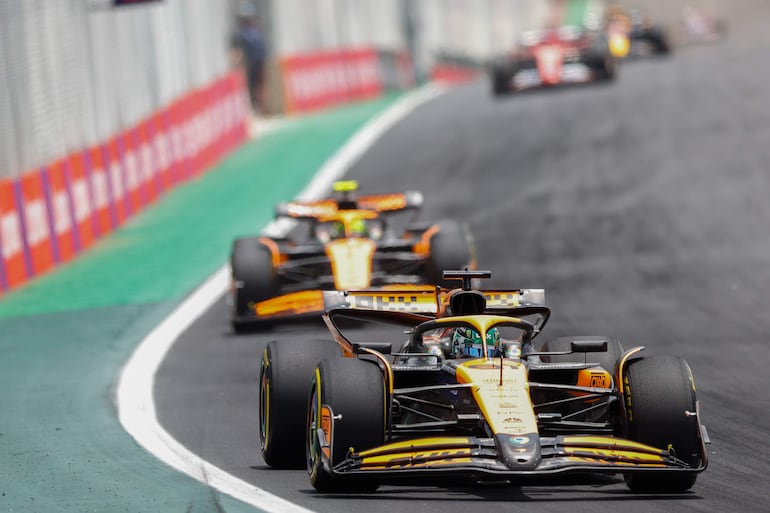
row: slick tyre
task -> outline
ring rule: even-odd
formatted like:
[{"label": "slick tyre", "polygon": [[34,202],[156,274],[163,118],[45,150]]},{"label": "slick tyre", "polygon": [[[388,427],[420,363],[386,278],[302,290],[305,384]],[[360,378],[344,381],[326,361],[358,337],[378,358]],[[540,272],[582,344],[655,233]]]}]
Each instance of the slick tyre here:
[{"label": "slick tyre", "polygon": [[647,34],[647,38],[652,48],[652,50],[655,55],[664,56],[671,53],[671,45],[668,36],[662,28],[654,27],[649,30]]},{"label": "slick tyre", "polygon": [[232,280],[235,285],[233,299],[232,326],[235,332],[245,331],[249,324],[249,318],[254,316],[249,307],[253,303],[267,299],[277,294],[278,284],[270,250],[256,238],[242,238],[234,241],[231,256],[231,264]]},{"label": "slick tyre", "polygon": [[471,239],[460,223],[453,221],[444,221],[438,224],[439,230],[430,237],[430,247],[426,271],[428,284],[440,285],[448,288],[459,286],[457,281],[443,281],[443,270],[460,270],[472,264],[473,255]]},{"label": "slick tyre", "polygon": [[499,98],[510,93],[511,89],[509,83],[509,75],[504,69],[495,67],[490,73],[491,90],[493,97]]},{"label": "slick tyre", "polygon": [[600,364],[602,368],[614,375],[616,364],[624,352],[621,342],[617,339],[612,337],[590,336],[580,336],[576,337],[560,337],[546,341],[543,345],[541,350],[547,352],[551,351],[555,352],[570,351],[570,341],[607,339],[607,352],[585,353],[577,353],[566,355],[562,355],[542,356],[541,359],[547,363],[572,363],[595,362]]},{"label": "slick tyre", "polygon": [[617,73],[617,59],[607,50],[602,50],[601,52],[597,52],[594,57],[592,67],[596,75],[596,78],[600,81],[609,82],[615,80]]},{"label": "slick tyre", "polygon": [[383,444],[385,436],[385,387],[382,372],[377,364],[352,358],[324,359],[316,369],[313,377],[308,405],[306,450],[308,471],[311,483],[318,492],[370,493],[378,487],[377,483],[340,478],[332,474],[323,461],[320,441],[316,429],[322,426],[322,406],[330,408],[333,419],[329,433],[325,435],[330,441],[330,466],[343,462],[350,447],[359,452]]},{"label": "slick tyre", "polygon": [[284,341],[270,341],[262,354],[259,379],[259,434],[261,451],[265,463],[275,468],[303,468],[305,459],[304,446],[304,434],[307,406],[307,399],[313,372],[318,362],[327,357],[341,357],[341,350],[335,342],[327,340],[286,340]]},{"label": "slick tyre", "polygon": [[[695,385],[690,368],[682,358],[669,356],[654,356],[631,361],[625,371],[622,385],[626,407],[625,424],[626,438],[669,451],[675,456],[694,468],[701,464],[701,446],[698,421],[695,415],[696,407]],[[625,482],[632,491],[639,493],[672,493],[686,491],[694,485],[697,476],[696,472],[664,472],[647,471],[643,472],[629,472],[625,474]]]}]

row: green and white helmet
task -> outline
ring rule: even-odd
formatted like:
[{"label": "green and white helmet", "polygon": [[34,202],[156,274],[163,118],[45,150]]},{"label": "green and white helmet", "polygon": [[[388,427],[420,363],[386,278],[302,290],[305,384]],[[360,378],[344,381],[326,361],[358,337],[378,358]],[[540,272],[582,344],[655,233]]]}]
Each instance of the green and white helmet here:
[{"label": "green and white helmet", "polygon": [[[483,346],[480,334],[475,329],[464,327],[460,327],[455,330],[452,339],[452,344],[453,352],[456,357],[482,357],[482,350]],[[494,357],[498,351],[498,344],[500,340],[499,330],[495,328],[488,330],[486,335],[487,347],[487,357]]]}]

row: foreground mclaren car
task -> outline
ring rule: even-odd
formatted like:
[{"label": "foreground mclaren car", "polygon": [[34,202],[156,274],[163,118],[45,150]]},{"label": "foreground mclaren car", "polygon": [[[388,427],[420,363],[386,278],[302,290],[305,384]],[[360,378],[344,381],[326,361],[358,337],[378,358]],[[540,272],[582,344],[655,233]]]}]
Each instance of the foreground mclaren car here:
[{"label": "foreground mclaren car", "polygon": [[517,48],[513,53],[496,58],[491,66],[490,77],[493,96],[500,96],[521,91],[567,85],[614,80],[616,73],[616,61],[610,50],[605,34],[595,31],[588,31],[578,26],[564,26],[545,30],[525,32]]},{"label": "foreground mclaren car", "polygon": [[[265,462],[274,467],[306,466],[313,486],[320,492],[369,492],[381,485],[458,477],[468,480],[514,482],[530,477],[568,473],[622,474],[628,487],[635,492],[680,492],[690,488],[707,465],[707,434],[701,424],[693,374],[682,357],[642,356],[643,346],[624,351],[618,340],[607,337],[564,337],[548,340],[537,349],[533,342],[550,316],[542,290],[472,290],[471,280],[490,276],[486,271],[449,271],[444,278],[464,280],[462,289],[418,289],[388,293],[373,291],[327,293],[326,323],[336,343],[270,343],[263,354],[260,381],[260,440]],[[371,332],[363,326],[367,321],[394,328]]]},{"label": "foreground mclaren car", "polygon": [[[296,201],[279,205],[276,209],[276,218],[289,218],[297,223],[290,237],[248,237],[235,240],[231,252],[231,322],[235,332],[257,323],[304,315],[320,315],[323,311],[323,291],[376,287],[389,288],[418,284],[437,284],[441,282],[441,270],[447,267],[473,266],[473,251],[471,239],[459,222],[450,221],[428,224],[415,222],[422,205],[422,195],[418,192],[356,196],[356,182],[347,181],[334,184],[336,197],[317,201]],[[410,217],[405,220],[398,215],[403,213]]]}]

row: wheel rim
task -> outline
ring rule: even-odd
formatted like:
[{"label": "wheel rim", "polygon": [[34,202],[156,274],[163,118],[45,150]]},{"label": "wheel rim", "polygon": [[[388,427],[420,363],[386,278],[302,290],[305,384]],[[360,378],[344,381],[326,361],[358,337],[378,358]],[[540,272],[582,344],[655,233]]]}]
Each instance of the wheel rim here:
[{"label": "wheel rim", "polygon": [[319,405],[318,389],[314,380],[311,393],[307,421],[306,460],[308,472],[312,474],[316,466],[319,456],[318,440],[315,433],[318,416]]},{"label": "wheel rim", "polygon": [[260,368],[260,379],[259,412],[260,416],[259,431],[261,448],[263,452],[267,449],[269,429],[269,389],[270,383],[268,378],[267,367],[263,359]]}]

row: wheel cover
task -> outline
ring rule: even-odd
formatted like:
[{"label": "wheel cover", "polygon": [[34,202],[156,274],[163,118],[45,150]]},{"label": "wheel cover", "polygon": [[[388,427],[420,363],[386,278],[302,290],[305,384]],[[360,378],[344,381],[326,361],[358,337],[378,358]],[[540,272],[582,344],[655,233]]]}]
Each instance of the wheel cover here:
[{"label": "wheel cover", "polygon": [[318,389],[317,381],[314,379],[312,387],[307,420],[306,460],[308,473],[312,475],[316,470],[317,466],[320,465],[320,449],[318,440],[315,431],[319,421],[320,403],[320,396]]},{"label": "wheel cover", "polygon": [[270,381],[268,377],[268,366],[263,358],[260,368],[260,381],[259,410],[260,418],[259,429],[261,449],[264,453],[267,449],[269,440],[269,413]]}]

